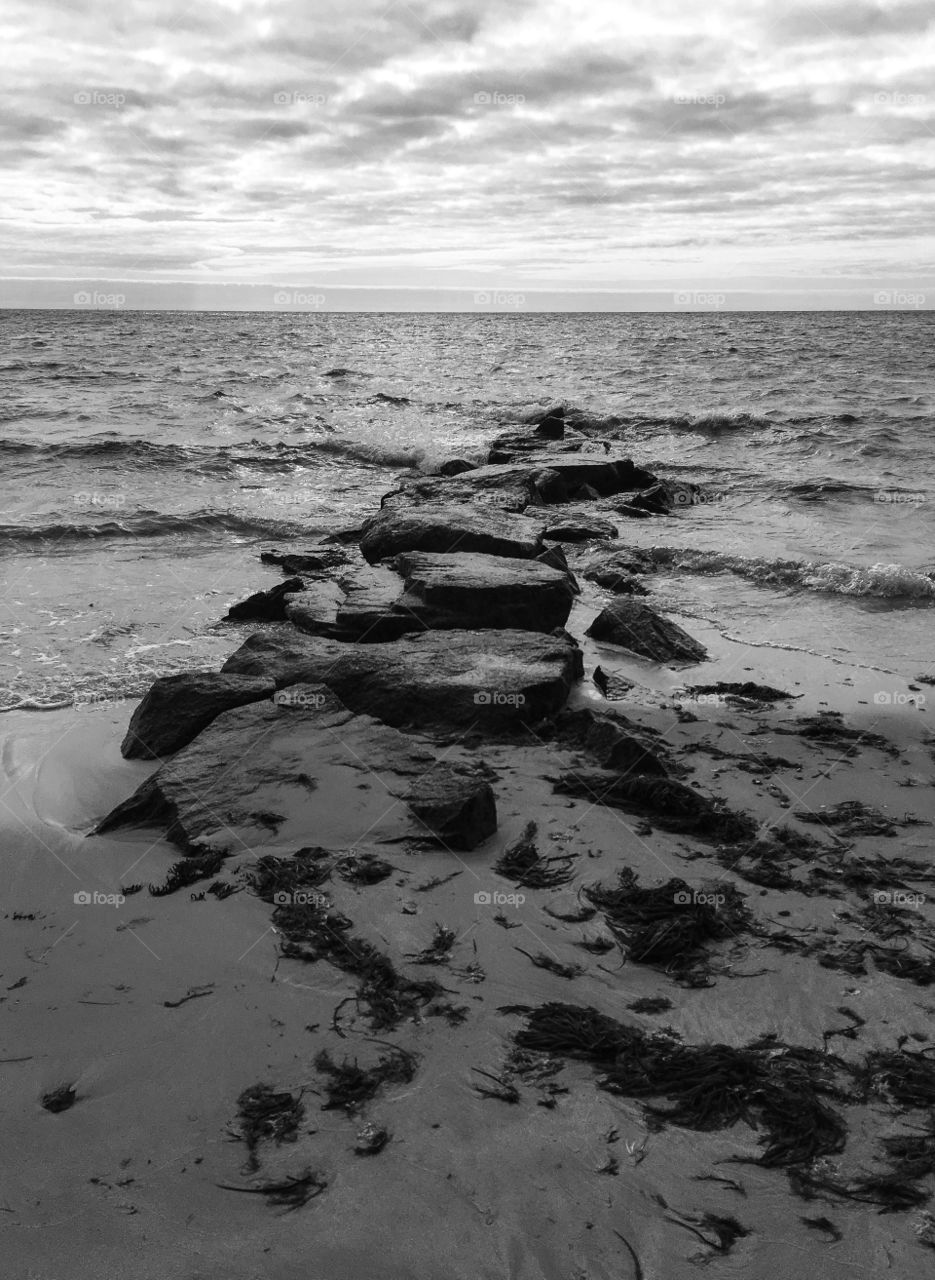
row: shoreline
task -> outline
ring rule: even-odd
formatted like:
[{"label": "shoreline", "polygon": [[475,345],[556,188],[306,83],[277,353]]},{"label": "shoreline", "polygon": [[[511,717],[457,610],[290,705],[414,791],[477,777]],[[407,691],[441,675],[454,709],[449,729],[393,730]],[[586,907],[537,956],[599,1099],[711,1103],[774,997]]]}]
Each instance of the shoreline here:
[{"label": "shoreline", "polygon": [[[219,849],[217,829],[229,832],[218,880],[236,891],[212,901],[208,877],[163,897],[145,891],[186,855],[158,823],[85,839],[85,832],[166,766],[119,756],[127,708],[43,714],[11,711],[0,722],[21,861],[8,888],[7,999],[12,1019],[7,1085],[17,1105],[12,1144],[30,1152],[6,1226],[10,1250],[38,1276],[103,1274],[133,1258],[139,1276],[219,1277],[337,1275],[547,1279],[628,1274],[636,1254],[645,1276],[692,1274],[692,1262],[726,1256],[777,1278],[808,1253],[818,1268],[883,1269],[886,1257],[917,1268],[919,1207],[881,1217],[848,1199],[796,1200],[781,1169],[715,1163],[727,1157],[758,1158],[762,1134],[741,1124],[702,1132],[670,1123],[654,1128],[641,1104],[597,1088],[589,1066],[569,1059],[546,1075],[507,1067],[520,1020],[503,1006],[557,1002],[596,1007],[618,1022],[740,1048],[771,1032],[783,1043],[821,1048],[843,1002],[863,1019],[856,1033],[830,1044],[853,1061],[875,1050],[894,1051],[898,1035],[928,1037],[926,988],[867,963],[864,975],[824,965],[805,949],[778,950],[767,935],[779,925],[832,950],[839,939],[872,938],[862,915],[870,894],[833,882],[817,893],[809,871],[836,864],[847,842],[857,862],[926,855],[926,826],[842,837],[829,827],[796,823],[793,812],[856,800],[880,813],[935,819],[925,712],[905,703],[911,681],[889,680],[890,704],[873,704],[880,681],[797,655],[768,664],[689,619],[674,619],[711,650],[710,660],[675,669],[583,636],[594,615],[614,599],[580,572],[585,558],[627,548],[627,516],[614,539],[561,543],[581,587],[566,624],[583,669],[558,707],[531,725],[445,722],[456,704],[433,692],[434,724],[381,723],[379,650],[425,644],[402,636],[369,644],[327,637],[340,618],[301,596],[304,621],[325,629],[317,637],[285,620],[263,626],[306,645],[309,678],[279,686],[321,690],[321,705],[282,711],[267,699],[224,711],[195,737],[206,770],[212,753],[250,747],[246,763],[222,756],[211,804],[220,823],[207,831],[177,808],[184,840]],[[764,888],[724,864],[716,841],[665,828],[666,812],[639,814],[555,787],[555,778],[591,776],[599,763],[563,720],[570,712],[605,719],[695,790],[771,831],[778,822],[823,839],[791,867],[792,887]],[[308,844],[332,854],[321,893],[411,983],[432,975],[445,991],[380,1029],[361,1008],[359,981],[334,952],[314,962],[280,954],[294,924],[246,887],[260,857],[286,861]],[[711,945],[700,962],[710,986],[635,960],[601,911],[574,923],[590,885],[610,885],[626,866],[647,886],[674,878],[734,887],[763,932],[743,930]],[[419,752],[445,761],[495,792],[498,829],[466,850],[415,825],[405,796],[427,767]],[[411,1081],[386,1084],[355,1113],[318,1109],[328,1083],[316,1055],[374,1063],[387,1040],[417,1062]],[[259,1141],[259,1170],[244,1174],[237,1099],[260,1080],[300,1098],[306,1112],[293,1142]],[[875,1095],[847,1112],[848,1144],[828,1180],[845,1180],[881,1159],[877,1140],[897,1116]],[[520,887],[492,866],[520,842],[533,819],[540,855],[569,860],[570,880],[554,889]],[[400,610],[349,550],[344,612],[373,626],[399,623]],[[679,684],[753,680],[805,697],[750,705],[675,697]],[[328,1185],[283,1219],[262,1194],[232,1195],[310,1166]],[[793,729],[829,710],[886,741],[808,738]],[[69,886],[97,869],[103,894],[142,883],[119,907],[68,904]],[[347,878],[345,855],[386,859],[393,872],[372,884]],[[516,519],[586,519],[592,498],[534,508]],[[390,1141],[373,1159],[353,1153],[362,1122],[385,1126]],[[38,1095],[68,1082],[76,1087],[75,1105],[57,1115],[41,1109]],[[453,607],[444,590],[411,594],[402,617]],[[473,894],[524,895],[504,926]],[[611,702],[594,685],[594,666],[635,686]],[[745,1232],[727,1245],[698,1215],[738,1219]],[[416,966],[440,922],[454,933],[450,950]],[[844,1236],[831,1250],[827,1234],[801,1225],[802,1216],[831,1218]],[[544,653],[565,643],[529,630],[514,659],[520,672],[535,635]],[[469,471],[429,486],[432,494],[470,492]],[[341,678],[335,645],[372,665]],[[661,1014],[632,1014],[628,1005],[658,996],[672,1002]],[[456,596],[476,624],[491,602],[472,602],[470,582]],[[245,801],[283,820],[264,829],[242,812]],[[285,785],[300,756],[307,798]],[[530,962],[534,954],[580,972],[568,977]],[[371,707],[343,710],[324,699],[367,697]],[[182,1228],[197,1241],[197,1271],[178,1240]],[[912,918],[931,928],[927,900]]]}]

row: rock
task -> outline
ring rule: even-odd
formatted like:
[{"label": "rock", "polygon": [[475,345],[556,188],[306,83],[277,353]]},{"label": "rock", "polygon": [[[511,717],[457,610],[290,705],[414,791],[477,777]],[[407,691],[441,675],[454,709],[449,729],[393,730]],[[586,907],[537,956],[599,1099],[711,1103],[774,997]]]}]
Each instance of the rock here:
[{"label": "rock", "polygon": [[460,551],[529,559],[541,552],[543,524],[539,521],[486,509],[481,512],[456,506],[438,506],[427,505],[408,510],[385,509],[365,524],[360,542],[361,552],[370,564],[409,550],[445,553]]},{"label": "rock", "polygon": [[305,586],[302,591],[290,596],[285,607],[285,617],[302,630],[311,634],[341,638],[345,638],[338,621],[338,611],[344,601],[346,593],[338,583],[328,580],[322,580]]},{"label": "rock", "polygon": [[471,850],[495,833],[497,828],[495,796],[488,782],[475,774],[446,765],[437,765],[416,782],[406,797],[408,805],[419,820],[435,837],[451,848],[462,850]]},{"label": "rock", "polygon": [[340,553],[333,551],[325,551],[321,553],[303,552],[291,552],[285,553],[273,550],[261,553],[260,558],[262,563],[277,565],[290,575],[297,575],[305,573],[322,573],[344,558]]},{"label": "rock", "polygon": [[407,617],[433,629],[472,628],[514,629],[547,632],[564,625],[571,610],[574,594],[566,572],[531,560],[519,560],[479,554],[442,555],[422,552],[407,552],[396,557],[395,564],[405,578],[405,590],[395,607]]},{"label": "rock", "polygon": [[581,485],[571,496],[572,501],[580,502],[583,501],[593,501],[599,499],[600,495],[594,488],[589,485]]},{"label": "rock", "polygon": [[121,754],[128,759],[142,758],[150,759],[168,755],[186,745],[220,714],[229,709],[271,697],[276,686],[270,678],[212,672],[187,672],[158,678],[136,708],[121,746]]},{"label": "rock", "polygon": [[586,516],[584,517],[572,517],[548,525],[544,533],[546,539],[564,542],[580,542],[593,539],[614,539],[619,535],[616,526],[609,521],[594,517]]},{"label": "rock", "polygon": [[669,771],[662,755],[647,737],[623,717],[600,715],[588,708],[572,712],[563,712],[556,722],[556,730],[560,737],[575,744],[590,753],[604,767],[625,774],[632,773],[641,775],[665,777]]},{"label": "rock", "polygon": [[240,603],[231,606],[224,620],[252,620],[277,621],[286,619],[287,596],[303,590],[305,584],[301,578],[290,578],[268,590],[256,593]]},{"label": "rock", "polygon": [[548,636],[534,632],[507,630],[425,632],[381,645],[349,645],[323,637],[307,636],[291,628],[285,633],[256,633],[224,664],[224,671],[269,678],[280,688],[300,682],[321,682],[333,689],[353,711],[368,713],[391,725],[433,728],[475,725],[480,729],[507,730],[551,716],[563,707],[573,683],[582,677],[581,651],[566,633]]},{"label": "rock", "polygon": [[566,574],[573,591],[576,595],[580,593],[581,589],[574,575],[569,568],[567,558],[563,549],[560,544],[554,544],[538,554],[535,558],[538,562],[559,570]]},{"label": "rock", "polygon": [[[97,824],[99,833],[127,827],[156,826],[187,853],[238,853],[274,843],[290,850],[313,844],[335,849],[350,848],[363,855],[362,842],[401,839],[413,834],[413,823],[403,797],[434,763],[435,752],[368,716],[355,715],[323,684],[291,686],[272,699],[223,712],[194,740],[148,778],[131,797]],[[388,804],[388,793],[399,801]]]},{"label": "rock", "polygon": [[474,469],[475,464],[471,463],[464,459],[460,458],[445,461],[439,468],[439,475],[447,477],[455,476]]},{"label": "rock", "polygon": [[612,589],[611,583],[615,574],[630,575],[652,573],[658,566],[652,552],[636,548],[617,549],[610,553],[602,552],[596,553],[586,563],[583,573],[583,577]]},{"label": "rock", "polygon": [[563,440],[565,428],[563,417],[556,414],[550,414],[541,418],[535,430],[535,434],[542,438],[552,440]]},{"label": "rock", "polygon": [[587,634],[595,639],[620,645],[641,656],[660,662],[672,661],[694,663],[704,660],[708,656],[705,648],[677,625],[659,615],[642,602],[629,598],[620,598],[609,605],[602,611],[587,630]]},{"label": "rock", "polygon": [[561,473],[554,469],[547,468],[535,473],[532,477],[532,483],[538,502],[534,505],[552,505],[565,502],[568,496],[568,487]]},{"label": "rock", "polygon": [[537,419],[539,424],[550,419],[555,419],[564,420],[566,411],[563,405],[559,404],[549,408],[543,415]]}]

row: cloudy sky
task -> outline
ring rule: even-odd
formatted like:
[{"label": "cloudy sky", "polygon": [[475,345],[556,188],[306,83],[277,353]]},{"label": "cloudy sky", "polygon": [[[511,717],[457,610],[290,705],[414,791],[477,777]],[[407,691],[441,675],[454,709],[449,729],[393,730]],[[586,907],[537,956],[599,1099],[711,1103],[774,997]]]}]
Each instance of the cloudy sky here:
[{"label": "cloudy sky", "polygon": [[121,291],[131,305],[266,305],[333,306],[353,297],[404,306],[432,296],[494,306],[531,305],[538,296],[589,306],[652,294],[664,305],[704,305],[708,294],[778,306],[806,298],[828,305],[870,305],[875,291],[925,290],[935,302],[931,247],[935,127],[935,6],[928,0],[819,0],[807,5],[777,0],[245,0],[6,0],[0,30],[8,68],[0,95],[0,145],[5,163],[0,256],[7,305],[68,305],[78,281],[92,291]]}]

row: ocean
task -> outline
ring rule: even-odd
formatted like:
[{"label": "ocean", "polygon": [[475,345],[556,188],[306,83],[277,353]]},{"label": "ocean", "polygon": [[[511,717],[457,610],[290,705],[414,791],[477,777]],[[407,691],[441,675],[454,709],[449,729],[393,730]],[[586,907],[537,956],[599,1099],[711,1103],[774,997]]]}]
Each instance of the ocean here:
[{"label": "ocean", "polygon": [[641,465],[703,486],[702,501],[671,516],[626,525],[625,542],[655,549],[654,605],[682,619],[703,618],[725,636],[753,646],[800,651],[912,679],[932,672],[931,629],[935,596],[935,485],[931,465],[935,402],[935,316],[925,311],[862,313],[516,314],[149,313],[97,310],[85,312],[0,311],[0,639],[0,708],[78,704],[139,695],[157,674],[220,663],[249,628],[219,622],[231,603],[281,577],[258,561],[263,549],[297,545],[360,522],[404,473],[430,473],[449,457],[480,460],[491,437],[559,402],[602,418]]}]

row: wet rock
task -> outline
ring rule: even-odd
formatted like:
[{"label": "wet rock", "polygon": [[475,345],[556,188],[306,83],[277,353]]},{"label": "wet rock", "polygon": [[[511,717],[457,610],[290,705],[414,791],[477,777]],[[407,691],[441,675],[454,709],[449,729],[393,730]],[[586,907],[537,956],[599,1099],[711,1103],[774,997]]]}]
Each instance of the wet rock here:
[{"label": "wet rock", "polygon": [[447,460],[439,468],[439,475],[447,477],[455,476],[474,469],[475,464],[461,458]]},{"label": "wet rock", "polygon": [[[414,828],[403,798],[416,780],[433,767],[434,753],[407,736],[367,716],[353,714],[330,689],[319,683],[292,686],[269,700],[223,712],[197,738],[149,777],[134,794],[99,823],[98,832],[148,825],[163,829],[168,839],[190,853],[233,853],[268,845],[272,839],[288,848],[318,844],[328,848],[354,848],[362,854],[361,841],[405,838]],[[388,804],[387,793],[400,799],[397,805]],[[377,776],[381,785],[362,787]]]},{"label": "wet rock", "polygon": [[495,796],[488,782],[475,774],[441,764],[432,769],[416,782],[407,796],[407,803],[417,818],[433,835],[449,847],[461,850],[472,850],[496,832],[497,822]]},{"label": "wet rock", "polygon": [[291,628],[285,633],[256,633],[224,664],[224,672],[264,676],[282,687],[300,682],[322,682],[335,691],[350,708],[398,726],[437,727],[476,725],[479,729],[507,730],[551,716],[563,707],[573,683],[582,677],[582,653],[568,634],[545,635],[528,631],[501,630],[425,632],[381,645],[349,645],[323,637],[305,636]]},{"label": "wet rock", "polygon": [[648,737],[623,717],[599,715],[588,708],[572,712],[564,712],[556,722],[556,731],[561,740],[569,742],[588,752],[604,767],[625,774],[629,773],[665,777],[669,771],[663,755]]},{"label": "wet rock", "polygon": [[566,555],[560,544],[554,544],[538,554],[535,558],[538,562],[559,570],[566,574],[575,594],[580,594],[580,587],[574,575],[569,568]]},{"label": "wet rock", "polygon": [[312,634],[343,638],[337,615],[346,593],[335,581],[323,580],[307,585],[302,591],[290,596],[285,609],[286,617],[302,630]]},{"label": "wet rock", "polygon": [[271,697],[276,686],[270,678],[212,672],[187,672],[158,678],[133,713],[120,751],[125,758],[157,758],[175,752],[191,741],[220,714],[229,709]]},{"label": "wet rock", "polygon": [[616,526],[609,521],[590,516],[578,517],[572,516],[565,520],[549,523],[544,533],[546,539],[564,542],[579,542],[595,539],[614,539],[619,535]]},{"label": "wet rock", "polygon": [[224,620],[237,621],[250,620],[277,621],[286,619],[287,596],[303,590],[305,584],[301,578],[292,577],[268,590],[255,593],[243,601],[231,606]]},{"label": "wet rock", "polygon": [[571,499],[576,502],[587,501],[593,501],[600,498],[600,494],[589,485],[582,485],[571,495]]},{"label": "wet rock", "polygon": [[[405,633],[422,629],[422,624],[408,612],[397,607],[402,585],[397,574],[382,566],[366,566],[346,579],[347,594],[336,615],[341,638],[353,639],[361,643],[383,643],[397,639]],[[296,625],[303,626],[302,620],[290,611],[290,616]]]},{"label": "wet rock", "polygon": [[537,501],[534,505],[553,505],[566,502],[568,495],[568,485],[560,472],[554,469],[546,468],[533,474],[532,479],[532,484]]},{"label": "wet rock", "polygon": [[535,434],[541,438],[551,440],[563,440],[565,428],[563,416],[556,413],[550,413],[541,418],[535,429]]},{"label": "wet rock", "polygon": [[336,550],[323,548],[319,551],[282,552],[275,550],[261,552],[260,559],[262,563],[276,565],[289,575],[296,575],[322,573],[345,561],[345,554]]},{"label": "wet rock", "polygon": [[432,629],[470,628],[519,629],[547,632],[564,625],[571,610],[574,594],[566,572],[531,560],[518,560],[478,554],[439,555],[421,552],[408,552],[397,557],[394,564],[405,577],[405,590],[395,607],[406,616]]},{"label": "wet rock", "polygon": [[385,509],[365,524],[360,543],[361,554],[371,563],[408,551],[446,552],[474,552],[507,557],[532,558],[542,550],[542,522],[487,509],[480,512],[456,506],[438,506],[426,505],[409,510]]},{"label": "wet rock", "polygon": [[587,630],[587,634],[597,640],[617,644],[656,662],[698,662],[707,658],[707,650],[676,624],[664,618],[640,601],[625,597],[614,601],[602,611]]}]

